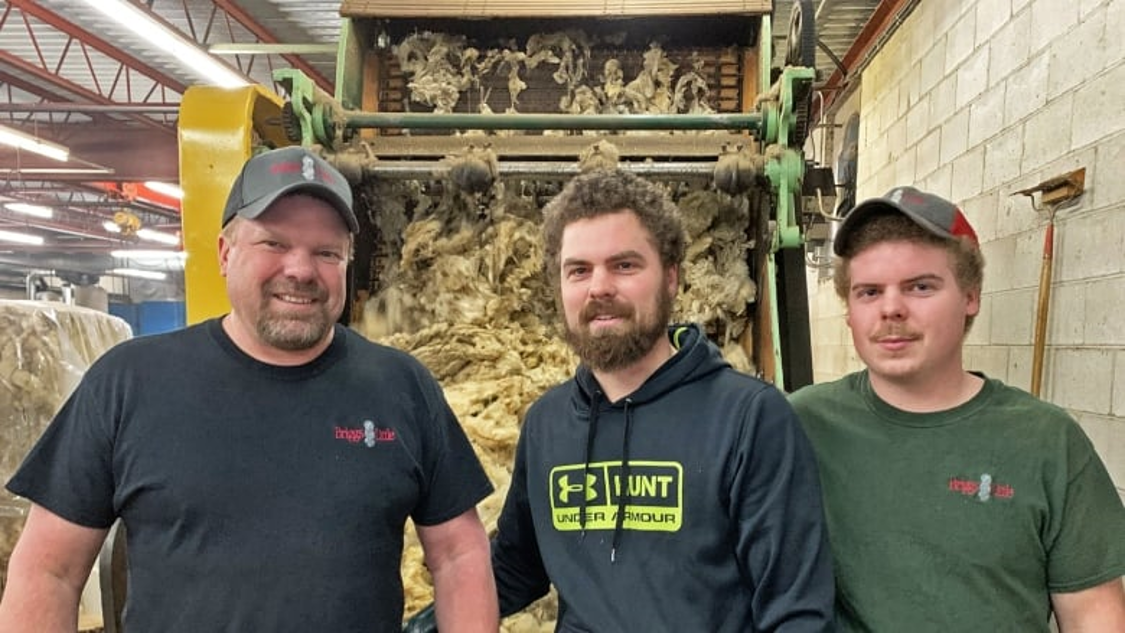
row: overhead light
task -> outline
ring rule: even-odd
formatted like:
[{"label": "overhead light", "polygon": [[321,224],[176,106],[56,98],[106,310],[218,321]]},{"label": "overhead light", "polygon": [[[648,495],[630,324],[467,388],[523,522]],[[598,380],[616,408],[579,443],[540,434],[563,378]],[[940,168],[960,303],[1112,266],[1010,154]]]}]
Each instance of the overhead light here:
[{"label": "overhead light", "polygon": [[173,184],[157,181],[145,181],[144,184],[147,188],[157,193],[174,198],[181,201],[183,197],[183,190],[178,186]]},{"label": "overhead light", "polygon": [[338,51],[337,45],[329,43],[309,43],[305,44],[295,43],[255,43],[251,44],[243,43],[215,43],[208,46],[208,52],[215,55],[255,55],[286,54],[305,55],[316,54],[335,55]]},{"label": "overhead light", "polygon": [[69,149],[61,145],[44,140],[7,126],[0,125],[0,143],[22,149],[59,161],[66,162],[69,156]]},{"label": "overhead light", "polygon": [[87,4],[128,29],[158,49],[167,52],[172,59],[201,78],[207,83],[227,88],[235,88],[245,86],[251,83],[248,79],[212,57],[195,43],[190,41],[174,30],[149,15],[128,0],[85,0]]},{"label": "overhead light", "polygon": [[[136,231],[135,235],[139,238],[172,246],[176,246],[180,244],[180,239],[178,236],[147,228],[143,228]],[[159,253],[158,257],[162,258],[168,253],[174,254],[178,251],[160,251],[122,250],[120,251],[114,251],[114,257],[121,257],[152,258],[153,253]],[[122,233],[121,227],[113,221],[105,221],[102,225],[107,232],[114,233]],[[141,255],[134,255],[137,253],[141,253]]]},{"label": "overhead light", "polygon": [[129,249],[130,250],[115,250],[110,253],[112,257],[116,258],[134,260],[182,261],[185,257],[185,253],[181,251]]},{"label": "overhead light", "polygon": [[32,245],[44,245],[44,237],[33,235],[9,231],[4,230],[0,230],[0,241]]},{"label": "overhead light", "polygon": [[179,244],[181,239],[177,236],[151,229],[143,228],[136,231],[137,237],[147,240],[168,245],[175,246]]},{"label": "overhead light", "polygon": [[167,278],[166,273],[158,271],[152,271],[127,268],[115,268],[108,271],[108,273],[115,275],[154,280],[163,280]]},{"label": "overhead light", "polygon": [[49,219],[53,217],[53,208],[19,202],[10,202],[3,205],[8,209],[15,212],[40,218]]}]

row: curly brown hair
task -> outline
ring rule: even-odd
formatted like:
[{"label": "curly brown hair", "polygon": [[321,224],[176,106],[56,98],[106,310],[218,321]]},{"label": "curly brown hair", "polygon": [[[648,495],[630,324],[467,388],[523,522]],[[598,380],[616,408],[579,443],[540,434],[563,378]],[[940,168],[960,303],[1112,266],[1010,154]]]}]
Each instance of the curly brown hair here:
[{"label": "curly brown hair", "polygon": [[664,267],[679,266],[685,257],[686,238],[679,210],[666,193],[655,184],[622,169],[598,169],[575,176],[543,208],[544,270],[551,284],[557,287],[560,277],[562,236],[566,227],[577,220],[594,218],[603,215],[625,211],[633,212],[647,231]]}]

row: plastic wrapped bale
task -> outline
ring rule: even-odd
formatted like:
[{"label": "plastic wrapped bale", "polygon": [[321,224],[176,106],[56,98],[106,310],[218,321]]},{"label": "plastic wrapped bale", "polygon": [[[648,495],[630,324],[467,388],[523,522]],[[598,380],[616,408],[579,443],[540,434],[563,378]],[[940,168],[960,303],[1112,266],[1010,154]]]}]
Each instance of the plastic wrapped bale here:
[{"label": "plastic wrapped bale", "polygon": [[[48,302],[0,300],[0,482],[9,479],[94,360],[115,344],[131,337],[131,329],[124,320],[92,309]],[[0,488],[0,587],[4,585],[9,558],[24,521],[30,503]]]}]

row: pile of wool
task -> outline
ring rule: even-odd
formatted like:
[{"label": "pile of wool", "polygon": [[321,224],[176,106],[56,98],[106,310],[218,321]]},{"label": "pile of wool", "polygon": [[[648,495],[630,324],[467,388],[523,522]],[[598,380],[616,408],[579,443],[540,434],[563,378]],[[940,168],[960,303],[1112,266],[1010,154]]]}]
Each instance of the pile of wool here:
[{"label": "pile of wool", "polygon": [[742,340],[749,325],[748,304],[756,300],[756,285],[751,279],[747,260],[753,245],[747,233],[751,217],[746,197],[734,197],[712,190],[695,190],[678,197],[677,203],[683,215],[689,243],[681,276],[681,292],[677,300],[674,319],[683,322],[691,322],[701,324],[712,340],[722,348],[724,356],[735,368],[746,373],[754,373],[754,367],[745,349],[746,341]]},{"label": "pile of wool", "polygon": [[[626,33],[594,35],[575,29],[559,32],[533,34],[522,44],[513,37],[500,42],[470,42],[466,36],[432,31],[413,32],[390,49],[405,78],[409,96],[404,105],[418,104],[432,108],[432,112],[475,111],[490,113],[499,109],[512,113],[520,111],[520,95],[532,85],[556,84],[562,87],[557,111],[577,114],[624,113],[666,114],[679,112],[697,114],[714,112],[705,59],[695,50],[678,65],[658,43],[652,43],[647,50],[635,53],[642,65],[628,82],[624,74],[627,64],[615,57],[603,61],[601,73],[592,72],[593,49],[608,47],[618,48]],[[625,135],[650,135],[658,133],[650,130],[633,130]],[[507,88],[507,98],[492,95],[493,88]],[[496,130],[494,136],[510,136],[513,130]]]},{"label": "pile of wool", "polygon": [[[527,218],[526,199],[500,195],[483,201],[491,207],[486,213],[467,212],[465,196],[454,195],[436,204],[415,204],[428,212],[404,227],[400,250],[382,272],[383,290],[367,302],[364,322],[354,326],[371,339],[411,352],[436,376],[497,490],[477,508],[488,530],[494,530],[510,477],[519,427],[526,410],[544,391],[568,378],[577,361],[555,333],[554,298],[541,274],[542,249],[538,224]],[[407,533],[403,569],[407,614],[413,613],[432,601],[431,582],[415,532]],[[507,631],[528,629],[511,629],[534,615],[525,615],[504,623]],[[554,614],[554,605],[539,608]]]}]

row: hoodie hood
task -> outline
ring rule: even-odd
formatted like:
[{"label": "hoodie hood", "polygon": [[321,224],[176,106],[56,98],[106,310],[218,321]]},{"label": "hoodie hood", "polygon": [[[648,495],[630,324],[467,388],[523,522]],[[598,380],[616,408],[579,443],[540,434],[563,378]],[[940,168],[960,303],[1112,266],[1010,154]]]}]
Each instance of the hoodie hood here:
[{"label": "hoodie hood", "polygon": [[[597,435],[599,414],[603,407],[622,408],[625,420],[621,443],[621,481],[629,481],[630,469],[630,440],[635,410],[680,387],[687,385],[712,373],[729,367],[729,363],[722,358],[719,349],[708,341],[696,324],[670,326],[668,330],[669,340],[677,351],[669,360],[662,365],[635,391],[615,403],[608,403],[591,370],[583,364],[578,367],[575,380],[578,388],[574,390],[575,407],[579,412],[588,414],[589,424],[587,431],[584,459],[584,477],[589,478],[590,459]],[[622,533],[625,510],[631,499],[627,485],[625,492],[619,495],[615,524],[610,553],[610,563],[615,563]],[[586,497],[581,502],[579,521],[585,536]]]}]

